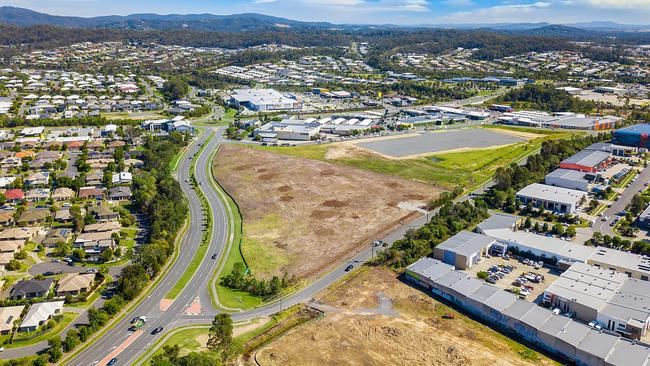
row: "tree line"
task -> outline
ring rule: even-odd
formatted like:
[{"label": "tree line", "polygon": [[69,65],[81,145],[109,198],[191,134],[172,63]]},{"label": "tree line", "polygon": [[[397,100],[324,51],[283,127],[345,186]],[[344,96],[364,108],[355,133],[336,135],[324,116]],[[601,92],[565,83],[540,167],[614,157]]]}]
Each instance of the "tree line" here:
[{"label": "tree line", "polygon": [[134,176],[133,187],[135,205],[138,211],[143,213],[152,226],[149,240],[136,251],[133,263],[123,268],[118,279],[116,295],[105,301],[101,308],[89,307],[88,312],[88,323],[69,330],[63,339],[57,335],[48,341],[48,349],[30,362],[26,359],[14,360],[16,365],[25,365],[42,366],[60,361],[64,353],[70,352],[104,326],[132,300],[140,294],[150,279],[157,275],[162,266],[173,251],[173,242],[189,211],[179,183],[172,178],[170,164],[173,158],[188,141],[189,137],[173,131],[167,138],[150,136],[145,143],[143,156],[144,168]]},{"label": "tree line", "polygon": [[512,89],[502,96],[497,98],[497,102],[539,110],[554,112],[566,112],[589,113],[595,110],[597,106],[595,102],[580,99],[572,96],[566,91],[556,89],[553,85],[545,84],[528,84],[522,88]]},{"label": "tree line", "polygon": [[423,226],[417,229],[409,229],[406,233],[404,238],[396,241],[387,249],[378,253],[377,263],[381,263],[397,269],[401,269],[430,254],[436,246],[462,230],[479,223],[489,217],[487,204],[478,198],[474,203],[466,201],[456,203],[446,202],[434,216]]}]

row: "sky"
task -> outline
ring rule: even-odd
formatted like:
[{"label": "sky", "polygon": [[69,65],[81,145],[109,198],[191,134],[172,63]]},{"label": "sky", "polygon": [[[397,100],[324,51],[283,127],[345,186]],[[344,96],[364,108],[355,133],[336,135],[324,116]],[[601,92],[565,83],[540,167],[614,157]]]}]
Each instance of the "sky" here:
[{"label": "sky", "polygon": [[571,23],[595,21],[611,21],[627,24],[650,24],[650,0],[197,0],[183,1],[159,0],[3,0],[0,5],[10,5],[58,15],[94,16],[103,15],[123,15],[135,13],[181,14],[196,13],[229,14],[252,12],[305,21],[323,21],[350,24],[400,24],[404,25],[441,24],[511,23],[528,22]]}]

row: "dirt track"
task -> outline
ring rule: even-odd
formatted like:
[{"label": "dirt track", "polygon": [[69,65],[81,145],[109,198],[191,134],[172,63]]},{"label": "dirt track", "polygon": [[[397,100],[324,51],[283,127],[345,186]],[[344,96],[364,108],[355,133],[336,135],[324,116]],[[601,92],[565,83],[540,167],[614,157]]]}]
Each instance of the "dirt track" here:
[{"label": "dirt track", "polygon": [[[420,291],[400,282],[391,271],[381,268],[375,268],[362,271],[340,285],[328,290],[318,300],[331,309],[323,319],[300,327],[258,351],[256,359],[262,366],[281,365],[468,365],[556,365],[553,361],[508,339],[494,331],[446,307]],[[391,302],[396,316],[386,316],[381,299]],[[452,320],[441,319],[441,314],[452,312],[456,318]]]},{"label": "dirt track", "polygon": [[402,201],[422,205],[439,195],[440,189],[429,185],[358,169],[324,162],[294,157],[232,145],[223,145],[216,158],[214,170],[215,176],[240,205],[244,219],[245,238],[243,251],[255,275],[266,277],[287,273],[300,279],[308,278],[351,256],[374,240],[382,237],[399,225],[417,217],[418,213],[397,207]]}]

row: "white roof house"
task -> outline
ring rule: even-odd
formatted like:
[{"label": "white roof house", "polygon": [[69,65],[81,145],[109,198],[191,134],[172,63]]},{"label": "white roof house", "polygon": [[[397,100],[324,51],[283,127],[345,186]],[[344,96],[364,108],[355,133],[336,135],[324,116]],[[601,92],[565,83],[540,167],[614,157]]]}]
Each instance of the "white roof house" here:
[{"label": "white roof house", "polygon": [[44,132],[45,128],[46,127],[40,126],[38,127],[29,127],[25,128],[21,131],[21,135],[26,136],[36,136],[40,135]]},{"label": "white roof house", "polygon": [[132,180],[132,173],[128,172],[120,172],[112,175],[112,183],[115,184],[130,183]]},{"label": "white roof house", "polygon": [[65,301],[52,301],[54,302],[37,303],[32,305],[20,325],[19,330],[22,331],[33,331],[54,315],[61,313]]}]

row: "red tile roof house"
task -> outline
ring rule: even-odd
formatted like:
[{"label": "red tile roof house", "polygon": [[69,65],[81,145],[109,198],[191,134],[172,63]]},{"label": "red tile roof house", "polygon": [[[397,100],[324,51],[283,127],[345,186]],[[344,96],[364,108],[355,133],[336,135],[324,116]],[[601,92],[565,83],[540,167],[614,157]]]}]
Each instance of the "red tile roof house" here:
[{"label": "red tile roof house", "polygon": [[23,200],[25,196],[23,191],[19,189],[11,189],[5,192],[5,197],[7,202],[15,203],[19,202]]},{"label": "red tile roof house", "polygon": [[104,193],[103,189],[99,188],[91,187],[84,187],[79,189],[79,192],[78,197],[81,199],[91,198],[95,198],[97,200],[102,200],[103,198]]}]

